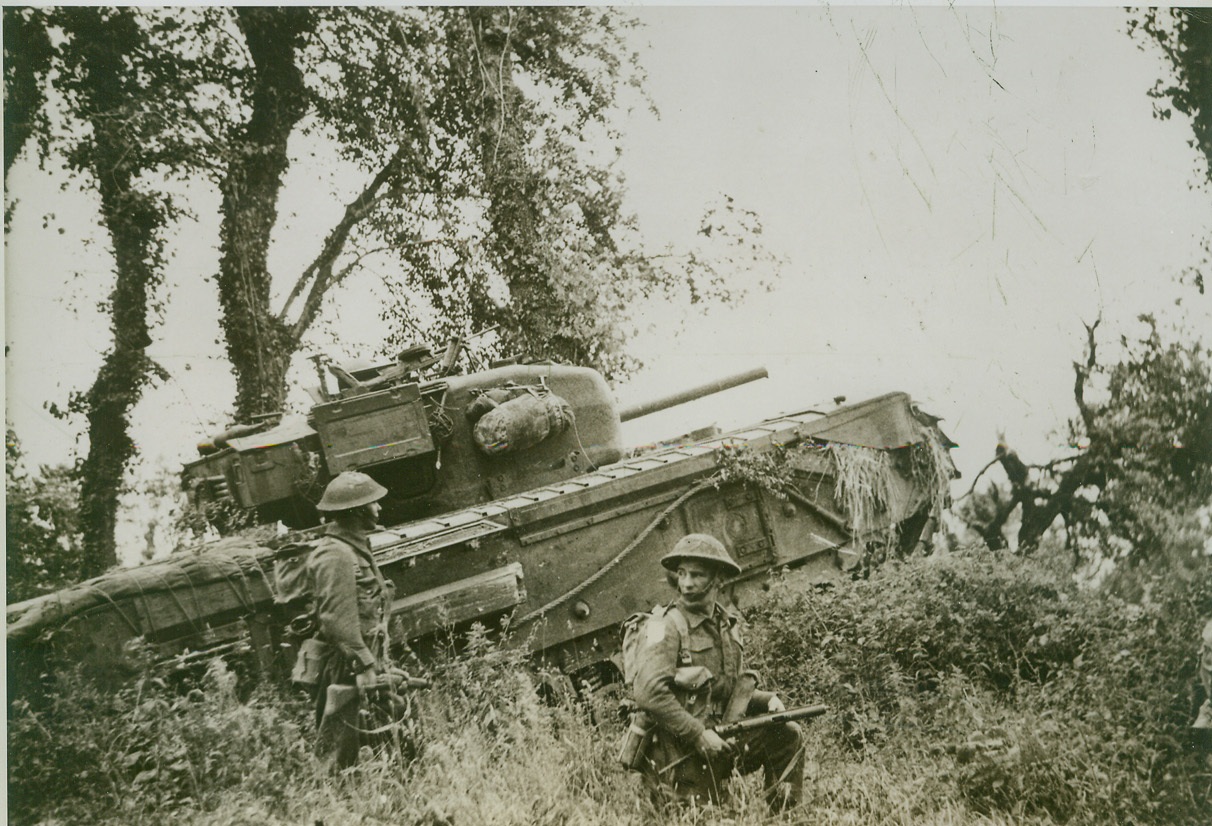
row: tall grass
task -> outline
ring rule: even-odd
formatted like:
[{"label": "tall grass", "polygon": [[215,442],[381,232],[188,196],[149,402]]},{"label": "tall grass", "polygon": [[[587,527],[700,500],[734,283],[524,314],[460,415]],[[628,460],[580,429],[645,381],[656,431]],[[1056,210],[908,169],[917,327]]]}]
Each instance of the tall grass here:
[{"label": "tall grass", "polygon": [[825,591],[798,591],[776,582],[769,600],[751,618],[749,655],[790,704],[826,701],[832,713],[808,725],[808,799],[796,812],[768,816],[755,777],[739,781],[727,807],[660,815],[651,808],[636,778],[613,763],[621,728],[612,721],[596,725],[579,706],[543,703],[520,653],[500,648],[477,629],[462,652],[431,664],[434,687],[418,697],[423,733],[420,757],[408,764],[391,751],[364,754],[359,766],[334,778],[310,756],[310,707],[303,696],[263,686],[244,697],[234,673],[218,660],[193,682],[143,679],[109,693],[67,674],[40,707],[15,702],[9,713],[9,820],[14,823],[350,824],[706,824],[823,823],[854,824],[1203,824],[1211,822],[1212,765],[1184,746],[1181,735],[1190,718],[1199,614],[1212,610],[1212,576],[1183,583],[1159,583],[1149,601],[1134,606],[1079,589],[1058,569],[986,553],[913,560]]}]

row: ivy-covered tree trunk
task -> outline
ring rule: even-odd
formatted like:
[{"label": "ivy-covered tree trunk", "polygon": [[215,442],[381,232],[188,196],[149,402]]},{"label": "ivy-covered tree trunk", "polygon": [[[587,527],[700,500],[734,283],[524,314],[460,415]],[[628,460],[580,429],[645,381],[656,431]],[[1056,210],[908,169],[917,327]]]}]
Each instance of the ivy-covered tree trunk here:
[{"label": "ivy-covered tree trunk", "polygon": [[241,420],[282,409],[286,391],[286,375],[296,343],[291,332],[271,309],[271,275],[267,266],[269,243],[277,219],[279,194],[288,165],[287,144],[292,131],[307,109],[305,82],[295,60],[295,50],[311,25],[311,12],[303,8],[262,8],[242,7],[237,10],[237,20],[252,60],[251,117],[232,134],[231,152],[222,186],[221,253],[218,282],[226,349],[237,379],[236,416]]},{"label": "ivy-covered tree trunk", "polygon": [[141,171],[130,120],[139,116],[131,107],[139,91],[123,60],[137,47],[139,32],[129,10],[75,9],[63,15],[67,30],[79,44],[81,59],[80,91],[91,112],[92,144],[80,165],[92,171],[100,193],[102,222],[111,239],[116,279],[109,299],[113,342],[91,387],[81,399],[88,422],[89,450],[80,467],[81,493],[80,513],[85,559],[82,568],[85,574],[95,574],[118,562],[115,541],[116,514],[125,471],[135,447],[129,433],[129,413],[140,398],[152,365],[145,352],[151,341],[147,316],[150,293],[159,284],[162,246],[160,231],[167,216],[158,197],[139,192],[133,184]]},{"label": "ivy-covered tree trunk", "polygon": [[44,100],[43,81],[51,57],[51,44],[42,20],[32,18],[36,11],[5,6],[3,10],[4,94],[3,116],[4,120],[4,172],[6,179],[11,166],[34,130],[33,121]]}]

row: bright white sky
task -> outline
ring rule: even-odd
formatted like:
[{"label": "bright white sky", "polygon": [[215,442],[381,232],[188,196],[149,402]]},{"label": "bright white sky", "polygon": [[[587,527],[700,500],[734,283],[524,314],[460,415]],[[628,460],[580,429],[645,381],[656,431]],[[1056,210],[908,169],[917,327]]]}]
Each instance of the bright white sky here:
[{"label": "bright white sky", "polygon": [[[1175,286],[1174,275],[1199,260],[1199,241],[1212,226],[1212,198],[1187,188],[1198,172],[1187,120],[1156,121],[1147,93],[1163,69],[1159,55],[1142,51],[1125,33],[1126,14],[1119,8],[672,7],[635,9],[647,26],[636,39],[660,119],[639,111],[627,122],[623,160],[631,208],[652,247],[689,242],[703,206],[724,192],[762,216],[767,247],[788,262],[776,291],[687,322],[679,336],[668,332],[683,309],[653,308],[657,331],[635,343],[651,367],[618,393],[625,404],[754,366],[767,366],[772,379],[636,422],[625,431],[635,443],[713,423],[731,427],[843,395],[853,401],[893,390],[907,390],[961,444],[954,457],[968,478],[989,460],[1000,429],[1029,461],[1041,461],[1064,449],[1056,432],[1071,411],[1072,361],[1080,357],[1086,323],[1101,315],[1106,353],[1141,311],[1182,319],[1188,332],[1212,330],[1212,300]],[[88,203],[27,161],[19,161],[7,185],[19,204],[6,248],[7,414],[35,462],[64,461],[77,444],[74,429],[50,418],[41,405],[88,386],[108,342],[106,328],[87,306],[102,296],[108,279],[99,233],[87,225]],[[176,241],[165,324],[152,354],[175,378],[149,394],[135,416],[136,437],[144,459],[179,464],[229,405],[234,390],[218,341],[217,302],[204,279],[215,270],[217,226],[202,221]],[[337,205],[308,197],[310,182],[296,179],[294,226],[304,232]],[[367,301],[350,301],[335,324],[363,327],[375,314]],[[313,232],[301,245],[283,244],[275,254],[288,256],[316,241]],[[213,204],[196,202],[199,217],[213,213]]]},{"label": "bright white sky", "polygon": [[[638,343],[654,369],[620,394],[630,401],[680,381],[765,364],[772,379],[698,404],[725,426],[844,393],[852,401],[900,388],[938,415],[961,446],[954,456],[969,478],[990,459],[1000,429],[1030,462],[1063,450],[1055,432],[1072,412],[1072,361],[1081,357],[1085,323],[1101,317],[1105,354],[1141,311],[1176,316],[1175,299],[1183,295],[1187,330],[1212,330],[1209,300],[1174,286],[1173,275],[1199,260],[1199,241],[1212,225],[1212,198],[1188,190],[1198,164],[1186,118],[1158,122],[1146,93],[1160,75],[1161,59],[1126,36],[1123,9],[780,8],[644,9],[652,50],[643,57],[662,119],[634,119],[626,148],[631,195],[649,233],[674,237],[692,231],[692,206],[721,189],[762,214],[769,246],[789,259],[781,287],[732,311],[696,321],[688,334]],[[679,425],[670,411],[663,432]]]}]

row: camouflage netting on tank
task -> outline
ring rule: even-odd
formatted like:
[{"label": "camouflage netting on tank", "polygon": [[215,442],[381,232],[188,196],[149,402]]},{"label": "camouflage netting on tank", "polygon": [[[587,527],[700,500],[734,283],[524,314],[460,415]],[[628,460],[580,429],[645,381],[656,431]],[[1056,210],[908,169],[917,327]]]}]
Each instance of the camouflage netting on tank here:
[{"label": "camouflage netting on tank", "polygon": [[930,427],[924,430],[924,440],[912,446],[911,461],[911,472],[914,481],[920,484],[931,493],[931,512],[939,516],[951,505],[950,482],[960,475],[950,455],[950,447],[938,430]]},{"label": "camouflage netting on tank", "polygon": [[[914,488],[923,491],[932,513],[939,514],[950,505],[949,482],[955,475],[955,468],[943,440],[933,428],[922,428],[920,440],[901,449],[908,451],[908,467],[899,466],[892,451],[831,442],[824,446],[836,471],[836,498],[849,516],[850,523],[856,536],[872,534],[912,515],[906,511],[911,503],[899,501],[903,491],[896,481],[907,471]],[[888,542],[895,540],[896,536],[889,534],[883,538]]]},{"label": "camouflage netting on tank", "polygon": [[[251,606],[267,598],[269,582],[262,564],[271,552],[247,537],[227,537],[205,547],[205,552],[176,555],[164,560],[132,568],[119,569],[72,587],[7,607],[7,637],[10,642],[26,641],[85,611],[107,604],[117,606],[129,599],[165,592],[177,593],[188,610],[191,591],[206,585],[225,584],[243,602]],[[145,633],[153,629],[141,628],[138,616],[128,611],[122,614],[137,633]],[[205,613],[205,605],[196,607],[200,616]]]},{"label": "camouflage netting on tank", "polygon": [[[950,504],[949,483],[956,473],[945,441],[934,428],[922,427],[916,435],[920,440],[896,449],[822,440],[809,443],[809,449],[822,451],[827,458],[836,482],[835,495],[838,504],[846,515],[849,528],[855,535],[871,539],[919,509],[919,501],[901,501],[907,493],[904,482],[923,495],[932,513],[940,513]],[[779,499],[787,499],[787,491],[796,491],[795,482],[784,451],[755,452],[741,445],[725,444],[718,454],[719,468],[712,481],[716,485],[732,482],[750,484],[767,491]],[[891,535],[884,535],[885,540],[896,539]]]},{"label": "camouflage netting on tank", "polygon": [[896,494],[894,466],[890,454],[883,450],[843,444],[829,443],[825,448],[834,466],[836,475],[836,497],[849,517],[851,528],[856,535],[867,534],[881,525],[881,518],[890,510]]},{"label": "camouflage netting on tank", "polygon": [[725,443],[717,454],[718,468],[711,481],[716,488],[723,484],[739,482],[753,485],[770,493],[781,501],[787,498],[786,490],[794,487],[794,480],[783,450],[778,448],[770,452],[757,452],[742,444]]}]

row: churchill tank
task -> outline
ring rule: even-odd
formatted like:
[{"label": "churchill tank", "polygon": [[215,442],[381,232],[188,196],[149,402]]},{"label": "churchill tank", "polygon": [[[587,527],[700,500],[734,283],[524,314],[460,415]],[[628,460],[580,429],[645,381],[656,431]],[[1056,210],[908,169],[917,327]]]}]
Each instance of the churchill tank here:
[{"label": "churchill tank", "polygon": [[195,506],[229,534],[139,567],[120,569],[61,591],[7,607],[10,697],[53,659],[112,676],[147,667],[181,668],[218,655],[241,657],[267,679],[287,679],[305,624],[305,558],[322,528],[315,506],[328,480],[345,469],[366,472],[386,487],[380,528],[369,538],[379,565],[397,589],[392,611],[393,640],[421,658],[476,623],[501,633],[505,645],[524,647],[545,670],[578,687],[608,685],[619,677],[619,626],[626,617],[669,598],[658,558],[687,533],[708,533],[724,541],[742,570],[726,587],[726,596],[742,610],[760,600],[776,576],[808,585],[858,573],[884,555],[908,553],[930,540],[955,471],[938,419],[920,410],[907,393],[895,392],[852,404],[833,402],[771,417],[725,433],[711,426],[641,446],[623,445],[621,423],[766,377],[761,368],[692,386],[629,408],[618,406],[602,376],[590,368],[517,360],[461,372],[457,340],[437,357],[424,347],[408,348],[389,364],[320,365],[308,415],[237,425],[200,441],[198,458],[183,467],[182,482]]}]

